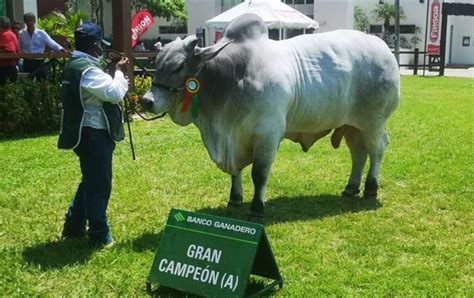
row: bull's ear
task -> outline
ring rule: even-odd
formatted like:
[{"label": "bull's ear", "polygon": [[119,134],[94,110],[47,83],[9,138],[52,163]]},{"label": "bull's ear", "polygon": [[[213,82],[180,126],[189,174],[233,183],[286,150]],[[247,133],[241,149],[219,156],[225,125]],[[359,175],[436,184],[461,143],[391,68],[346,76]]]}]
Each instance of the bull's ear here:
[{"label": "bull's ear", "polygon": [[196,47],[194,52],[196,57],[199,57],[201,61],[206,61],[214,57],[222,50],[233,41],[232,39],[224,38],[217,43],[215,45],[203,48]]},{"label": "bull's ear", "polygon": [[184,46],[187,52],[192,53],[194,52],[194,50],[198,43],[198,39],[196,36],[192,35],[187,37],[183,40],[184,42]]}]

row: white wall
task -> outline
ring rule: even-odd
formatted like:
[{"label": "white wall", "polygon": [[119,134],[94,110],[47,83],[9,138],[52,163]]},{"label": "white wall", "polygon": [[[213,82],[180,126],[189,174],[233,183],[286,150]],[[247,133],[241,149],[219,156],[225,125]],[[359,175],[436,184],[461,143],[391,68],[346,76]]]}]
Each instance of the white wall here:
[{"label": "white wall", "polygon": [[314,19],[319,22],[319,28],[317,32],[324,32],[339,29],[353,29],[354,17],[354,0],[314,0]]},{"label": "white wall", "polygon": [[[452,36],[450,35],[447,36],[447,42],[446,46],[447,52],[446,61],[450,64],[469,64],[474,65],[474,17],[462,16],[450,16],[448,19],[448,33],[449,35],[452,25],[453,31]],[[470,37],[470,45],[466,47],[462,45],[463,37],[465,36]]]},{"label": "white wall", "polygon": [[206,31],[206,45],[212,45],[215,41],[215,30],[207,28],[205,25],[205,21],[221,13],[221,0],[187,0],[188,18],[188,35],[196,35],[196,28],[204,28]]},{"label": "white wall", "polygon": [[[37,1],[35,0],[23,0],[23,4],[24,12],[25,13],[31,12],[32,13],[37,17]],[[21,16],[21,20],[23,20],[23,16]]]}]

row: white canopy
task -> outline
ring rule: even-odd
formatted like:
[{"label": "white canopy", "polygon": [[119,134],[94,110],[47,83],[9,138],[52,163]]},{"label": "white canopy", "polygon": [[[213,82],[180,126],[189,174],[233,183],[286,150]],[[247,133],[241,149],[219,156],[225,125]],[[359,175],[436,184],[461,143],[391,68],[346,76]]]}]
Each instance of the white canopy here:
[{"label": "white canopy", "polygon": [[205,22],[207,26],[218,30],[222,29],[236,17],[246,13],[253,13],[259,15],[270,29],[277,29],[288,28],[295,29],[318,28],[319,24],[318,23],[297,10],[277,0],[247,0],[245,1]]}]

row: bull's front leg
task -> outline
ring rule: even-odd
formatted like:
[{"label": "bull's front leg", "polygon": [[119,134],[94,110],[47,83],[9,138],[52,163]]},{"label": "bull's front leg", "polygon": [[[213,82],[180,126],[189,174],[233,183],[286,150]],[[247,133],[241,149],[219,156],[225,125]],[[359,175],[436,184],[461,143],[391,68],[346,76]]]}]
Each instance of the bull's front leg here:
[{"label": "bull's front leg", "polygon": [[254,147],[254,159],[251,173],[254,186],[254,196],[251,204],[249,220],[257,222],[263,222],[264,211],[265,191],[272,164],[274,160],[279,143],[276,141],[268,141],[266,142],[261,142]]},{"label": "bull's front leg", "polygon": [[243,201],[242,179],[242,171],[240,171],[235,175],[231,175],[232,184],[231,186],[229,202],[228,201],[227,207],[239,207],[242,205]]}]

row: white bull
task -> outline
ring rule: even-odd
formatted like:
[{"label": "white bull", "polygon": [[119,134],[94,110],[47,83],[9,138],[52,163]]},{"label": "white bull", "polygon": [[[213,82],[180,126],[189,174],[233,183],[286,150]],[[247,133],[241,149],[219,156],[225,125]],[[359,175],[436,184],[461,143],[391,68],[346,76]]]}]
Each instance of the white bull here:
[{"label": "white bull", "polygon": [[[304,35],[282,41],[274,41],[268,38],[268,31],[262,20],[257,15],[247,14],[238,18],[227,26],[220,41],[212,46],[203,48],[197,47],[198,40],[194,36],[176,40],[166,45],[156,58],[156,71],[152,87],[140,101],[144,109],[156,113],[168,112],[174,122],[180,125],[187,125],[192,122],[197,126],[211,159],[224,171],[232,175],[229,205],[239,205],[242,201],[241,170],[249,164],[253,164],[251,173],[255,189],[251,207],[251,218],[257,220],[263,218],[264,204],[264,194],[271,167],[281,140],[287,138],[300,144],[306,152],[316,141],[334,130],[331,140],[334,147],[338,147],[343,135],[350,150],[352,158],[352,171],[343,195],[354,196],[358,194],[364,167],[369,155],[370,167],[365,183],[364,196],[377,197],[378,182],[383,154],[389,140],[385,129],[386,121],[399,104],[399,73],[396,60],[385,43],[378,38],[357,31],[343,30],[319,34]],[[197,115],[192,115],[191,108],[183,112],[184,84],[189,77],[195,77],[201,85],[198,95]]]}]

